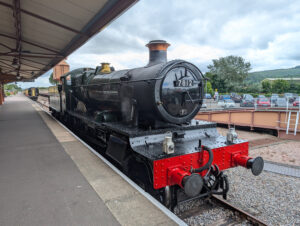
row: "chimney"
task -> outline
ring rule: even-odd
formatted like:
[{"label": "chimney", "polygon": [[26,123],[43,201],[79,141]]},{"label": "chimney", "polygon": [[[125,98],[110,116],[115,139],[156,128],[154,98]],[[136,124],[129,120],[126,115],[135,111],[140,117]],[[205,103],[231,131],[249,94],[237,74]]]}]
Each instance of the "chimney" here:
[{"label": "chimney", "polygon": [[64,60],[63,60],[56,65],[55,66],[53,69],[53,80],[58,81],[60,81],[60,77],[64,74],[70,71],[70,67],[68,63],[67,63],[64,58]]},{"label": "chimney", "polygon": [[170,45],[170,44],[163,40],[154,40],[152,41],[151,41],[146,45],[149,49],[149,62],[147,66],[151,66],[157,64],[167,62],[167,49]]}]

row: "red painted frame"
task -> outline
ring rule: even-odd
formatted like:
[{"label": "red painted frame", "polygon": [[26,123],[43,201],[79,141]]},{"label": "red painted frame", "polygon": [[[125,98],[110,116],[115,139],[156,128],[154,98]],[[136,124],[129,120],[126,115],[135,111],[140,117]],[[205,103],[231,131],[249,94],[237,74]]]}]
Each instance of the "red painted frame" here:
[{"label": "red painted frame", "polygon": [[[199,168],[203,166],[208,162],[209,156],[205,150],[200,152],[194,153],[174,157],[153,161],[153,188],[158,189],[177,184],[181,186],[178,179],[191,174],[190,171],[193,168]],[[243,143],[230,145],[223,147],[212,149],[213,154],[214,156],[212,164],[216,164],[220,170],[223,170],[241,165],[235,156],[244,156],[247,160],[249,144],[247,141]],[[204,170],[200,175],[204,176],[206,172]]]}]

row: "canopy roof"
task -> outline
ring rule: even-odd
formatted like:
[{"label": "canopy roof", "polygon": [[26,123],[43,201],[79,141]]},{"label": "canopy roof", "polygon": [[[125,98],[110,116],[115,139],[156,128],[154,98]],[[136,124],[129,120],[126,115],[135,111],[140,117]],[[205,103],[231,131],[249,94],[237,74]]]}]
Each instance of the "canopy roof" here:
[{"label": "canopy roof", "polygon": [[100,31],[109,23],[136,2],[138,0],[70,0],[66,1],[56,0],[0,0],[0,82],[4,83],[16,81],[26,81],[34,79],[43,74],[86,42],[87,40]]}]

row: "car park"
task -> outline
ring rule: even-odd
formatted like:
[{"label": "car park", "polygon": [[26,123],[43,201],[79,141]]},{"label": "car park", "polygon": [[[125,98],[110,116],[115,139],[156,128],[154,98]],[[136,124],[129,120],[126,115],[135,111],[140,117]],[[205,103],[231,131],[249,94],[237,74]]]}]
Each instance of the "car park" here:
[{"label": "car park", "polygon": [[288,103],[286,99],[284,98],[277,98],[275,102],[275,106],[278,107],[287,107],[288,105]]},{"label": "car park", "polygon": [[254,99],[252,95],[248,94],[243,94],[243,98],[240,103],[240,107],[254,107]]},{"label": "car park", "polygon": [[259,98],[256,103],[257,103],[257,106],[260,107],[271,107],[271,104],[268,98]]},{"label": "car park", "polygon": [[234,101],[230,99],[224,99],[226,100],[221,100],[218,102],[218,106],[225,108],[232,108],[236,107],[236,106]]},{"label": "car park", "polygon": [[250,94],[243,94],[242,99],[254,99],[252,95]]},{"label": "car park", "polygon": [[284,93],[284,97],[287,98],[285,99],[289,101],[289,103],[293,103],[294,99],[293,94],[291,93]]},{"label": "car park", "polygon": [[212,98],[211,94],[207,93],[205,95],[205,99],[212,99]]},{"label": "car park", "polygon": [[201,107],[203,110],[203,108],[207,108],[206,99],[204,99]]},{"label": "car park", "polygon": [[231,97],[232,100],[236,103],[240,103],[242,98],[241,96],[235,93],[231,93],[230,97]]},{"label": "car park", "polygon": [[293,106],[297,107],[298,105],[299,107],[299,100],[293,102]]},{"label": "car park", "polygon": [[220,96],[220,100],[226,100],[231,99],[230,95],[229,95],[225,94],[227,95],[222,95]]},{"label": "car park", "polygon": [[300,98],[298,97],[293,103],[294,108],[295,107],[299,106]]},{"label": "car park", "polygon": [[270,100],[271,98],[271,103],[275,104],[276,100],[280,97],[279,96],[278,94],[272,94]]},{"label": "car park", "polygon": [[219,107],[223,107],[225,103],[225,101],[223,100],[219,100],[217,104]]},{"label": "car park", "polygon": [[297,100],[299,97],[299,95],[294,93],[293,94],[293,101]]}]

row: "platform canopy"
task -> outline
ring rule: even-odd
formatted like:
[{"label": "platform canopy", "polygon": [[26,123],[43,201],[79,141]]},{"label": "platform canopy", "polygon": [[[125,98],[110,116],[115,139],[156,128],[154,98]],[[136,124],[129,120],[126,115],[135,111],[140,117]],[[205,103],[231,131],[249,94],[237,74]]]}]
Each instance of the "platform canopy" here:
[{"label": "platform canopy", "polygon": [[16,81],[29,81],[38,77],[46,72],[82,45],[94,35],[100,31],[114,19],[136,2],[136,0],[67,0],[0,0],[0,82],[5,83]]}]

